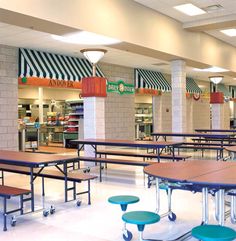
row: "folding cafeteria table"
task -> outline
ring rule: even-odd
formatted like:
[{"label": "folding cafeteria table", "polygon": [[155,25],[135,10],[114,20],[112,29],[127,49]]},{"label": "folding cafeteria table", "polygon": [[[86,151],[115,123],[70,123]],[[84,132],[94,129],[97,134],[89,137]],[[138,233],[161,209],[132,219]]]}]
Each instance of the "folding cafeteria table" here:
[{"label": "folding cafeteria table", "polygon": [[171,152],[173,155],[173,159],[174,161],[175,149],[178,145],[182,144],[182,142],[178,142],[172,141],[168,142],[147,141],[137,141],[123,140],[103,139],[81,139],[79,140],[73,140],[70,142],[77,144],[78,148],[78,155],[80,155],[80,152],[84,146],[85,145],[89,145],[93,147],[96,155],[97,147],[100,146],[104,146],[125,147],[144,148],[151,148],[156,150],[157,156],[157,160],[160,161],[160,154],[162,149],[167,147],[170,148]]},{"label": "folding cafeteria table", "polygon": [[144,172],[149,175],[155,177],[156,181],[156,191],[157,207],[157,211],[159,211],[160,205],[160,190],[159,188],[160,180],[164,180],[173,183],[177,183],[181,185],[189,186],[192,189],[202,190],[202,224],[208,224],[208,191],[213,189],[216,194],[216,214],[219,224],[223,225],[225,220],[224,197],[225,191],[236,189],[236,178],[235,174],[236,170],[236,163],[232,162],[220,162],[205,160],[195,160],[193,161],[184,162],[178,163],[159,163],[153,164],[144,168]]},{"label": "folding cafeteria table", "polygon": [[150,135],[154,136],[154,137],[156,141],[161,137],[166,141],[167,139],[167,137],[189,137],[204,138],[221,139],[222,141],[226,140],[230,140],[230,138],[234,137],[234,134],[224,133],[187,133],[169,132],[154,132]]},{"label": "folding cafeteria table", "polygon": [[[30,171],[30,178],[31,200],[31,209],[32,213],[35,209],[34,201],[34,182],[38,175],[43,171],[45,167],[54,166],[59,170],[65,175],[65,190],[67,190],[67,163],[75,161],[75,157],[59,155],[31,153],[27,152],[9,151],[1,150],[0,153],[0,164],[5,164],[15,166],[19,166],[28,167]],[[59,165],[63,164],[63,169],[58,166]],[[65,199],[67,199],[67,192],[65,192]],[[38,172],[33,171],[37,168],[39,168]]]}]

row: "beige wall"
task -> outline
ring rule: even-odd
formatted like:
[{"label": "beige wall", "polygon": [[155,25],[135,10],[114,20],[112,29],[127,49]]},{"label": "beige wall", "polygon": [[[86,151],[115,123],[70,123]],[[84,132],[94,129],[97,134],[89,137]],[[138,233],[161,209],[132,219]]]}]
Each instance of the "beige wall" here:
[{"label": "beige wall", "polygon": [[29,24],[36,30],[43,31],[60,35],[78,30],[85,30],[116,38],[123,41],[122,45],[112,46],[112,47],[165,60],[182,59],[186,60],[190,66],[197,67],[201,63],[209,65],[222,67],[230,70],[236,72],[235,60],[236,58],[236,48],[205,33],[189,31],[183,29],[182,23],[135,2],[136,1],[118,0],[74,0],[60,1],[60,5],[57,0],[25,0],[23,1],[15,0],[9,1],[1,1],[0,10],[0,21],[22,26],[29,28]]},{"label": "beige wall", "polygon": [[[105,134],[106,138],[117,139],[124,139],[133,140],[135,137],[135,113],[134,94],[124,95],[120,95],[117,93],[108,93],[107,97],[105,101]],[[104,64],[100,64],[100,67],[106,77],[109,81],[117,81],[121,79],[127,83],[134,83],[134,69],[121,66],[107,64],[103,63]]]},{"label": "beige wall", "polygon": [[18,121],[17,123],[18,115],[17,103],[18,93],[17,70],[17,63],[18,59],[17,48],[0,45],[0,149],[9,150],[18,150]]}]

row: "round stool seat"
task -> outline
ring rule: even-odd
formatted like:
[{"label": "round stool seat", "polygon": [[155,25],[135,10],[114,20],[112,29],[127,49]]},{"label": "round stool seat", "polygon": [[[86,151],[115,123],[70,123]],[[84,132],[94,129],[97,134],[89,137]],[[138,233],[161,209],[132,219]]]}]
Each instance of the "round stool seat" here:
[{"label": "round stool seat", "polygon": [[108,203],[109,202],[113,204],[119,204],[121,207],[122,211],[126,211],[128,203],[129,204],[137,203],[140,200],[139,197],[135,196],[127,195],[119,195],[117,196],[113,196],[108,199]]},{"label": "round stool seat", "polygon": [[130,204],[138,202],[140,200],[139,198],[135,196],[125,195],[121,195],[117,196],[113,196],[108,199],[108,203],[109,202],[113,204]]},{"label": "round stool seat", "polygon": [[217,225],[200,225],[202,226],[198,226],[192,229],[192,236],[196,238],[197,239],[205,241],[230,241],[235,239],[236,237],[236,231],[228,227]]},{"label": "round stool seat", "polygon": [[132,212],[128,212],[124,214],[123,213],[122,219],[124,222],[132,224],[136,224],[138,227],[139,231],[143,231],[145,225],[148,224],[152,224],[160,221],[160,216],[157,214],[153,212],[145,211],[130,211]]}]

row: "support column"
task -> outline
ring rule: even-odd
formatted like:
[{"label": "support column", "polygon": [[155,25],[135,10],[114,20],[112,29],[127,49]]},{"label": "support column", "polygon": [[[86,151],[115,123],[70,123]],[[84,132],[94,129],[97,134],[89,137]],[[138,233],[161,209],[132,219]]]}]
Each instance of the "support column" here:
[{"label": "support column", "polygon": [[39,123],[43,123],[43,89],[44,88],[40,87],[38,89],[38,94],[39,108]]},{"label": "support column", "polygon": [[187,116],[186,120],[186,124],[187,126],[186,131],[191,133],[194,132],[193,127],[193,100],[194,102],[193,98],[189,98],[191,99],[187,99],[186,102],[186,116]]},{"label": "support column", "polygon": [[[84,138],[87,139],[104,139],[105,137],[105,98],[101,97],[85,97],[84,100]],[[94,151],[94,149],[90,146],[85,146],[85,156],[95,156]]]},{"label": "support column", "polygon": [[223,104],[212,104],[212,129],[224,129],[224,122],[222,117],[223,113]]},{"label": "support column", "polygon": [[224,120],[223,116],[224,112],[224,97],[222,92],[212,92],[210,96],[210,103],[212,104],[211,111],[212,120],[211,127],[213,129],[224,129]]},{"label": "support column", "polygon": [[162,131],[162,96],[153,96],[152,99],[153,115],[153,132],[158,132]]},{"label": "support column", "polygon": [[[84,139],[105,139],[105,108],[106,86],[106,79],[98,77],[90,77],[88,78],[83,78],[82,83],[82,95],[84,98]],[[95,155],[94,148],[86,144],[84,151],[84,155],[87,156],[94,157]],[[94,165],[94,163],[86,163],[86,165]]]},{"label": "support column", "polygon": [[172,90],[172,132],[186,132],[187,125],[186,124],[186,77],[185,62],[181,60],[175,60],[171,62],[171,70]]}]

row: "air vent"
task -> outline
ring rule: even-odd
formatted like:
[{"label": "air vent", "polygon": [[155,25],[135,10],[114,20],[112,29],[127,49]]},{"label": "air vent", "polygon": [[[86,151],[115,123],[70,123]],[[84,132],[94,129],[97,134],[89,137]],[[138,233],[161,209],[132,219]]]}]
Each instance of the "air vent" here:
[{"label": "air vent", "polygon": [[158,66],[165,66],[169,64],[162,62],[158,63],[155,63],[151,65]]},{"label": "air vent", "polygon": [[222,5],[218,4],[214,4],[216,5],[210,5],[202,9],[205,11],[209,13],[219,11],[224,9]]}]

